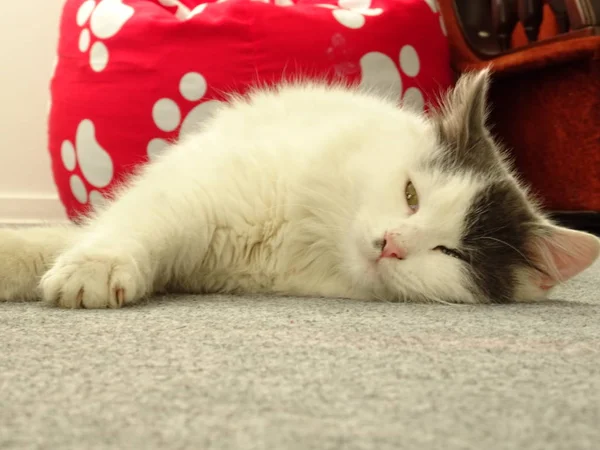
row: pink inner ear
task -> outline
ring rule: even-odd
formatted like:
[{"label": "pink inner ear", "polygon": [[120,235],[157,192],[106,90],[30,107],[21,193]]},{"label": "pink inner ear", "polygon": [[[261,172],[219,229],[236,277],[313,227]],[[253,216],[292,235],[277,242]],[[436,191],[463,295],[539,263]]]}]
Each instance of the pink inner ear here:
[{"label": "pink inner ear", "polygon": [[546,236],[536,238],[533,247],[537,262],[548,275],[542,274],[536,281],[541,289],[547,290],[559,283],[566,281],[589,267],[598,257],[600,253],[600,240],[591,234],[560,227],[552,226],[550,234]]}]

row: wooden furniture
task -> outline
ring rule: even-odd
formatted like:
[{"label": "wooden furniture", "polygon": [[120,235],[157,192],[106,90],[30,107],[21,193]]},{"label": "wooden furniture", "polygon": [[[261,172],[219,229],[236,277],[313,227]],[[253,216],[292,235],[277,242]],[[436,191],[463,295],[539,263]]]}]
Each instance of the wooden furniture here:
[{"label": "wooden furniture", "polygon": [[596,0],[456,0],[442,3],[452,3],[453,15],[467,44],[476,56],[485,61],[503,54],[518,52],[539,45],[547,45],[554,41],[565,41],[587,36],[600,35],[600,1]]},{"label": "wooden furniture", "polygon": [[440,10],[447,28],[454,70],[459,73],[491,66],[494,76],[490,94],[491,111],[490,120],[494,134],[512,151],[517,168],[547,208],[556,211],[587,212],[581,216],[594,227],[600,227],[600,128],[600,0],[439,0]]}]

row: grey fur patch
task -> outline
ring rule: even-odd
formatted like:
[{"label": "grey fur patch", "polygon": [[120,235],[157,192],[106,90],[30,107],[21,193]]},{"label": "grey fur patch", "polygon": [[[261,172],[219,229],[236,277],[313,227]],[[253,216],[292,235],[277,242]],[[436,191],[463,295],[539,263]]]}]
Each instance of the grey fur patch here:
[{"label": "grey fur patch", "polygon": [[475,295],[482,296],[481,300],[496,303],[505,303],[513,300],[516,287],[516,270],[534,267],[527,254],[527,245],[536,227],[537,219],[532,210],[525,200],[517,185],[509,180],[499,180],[489,184],[476,195],[465,219],[465,226],[461,244],[461,250],[470,265],[469,275],[471,279]]},{"label": "grey fur patch", "polygon": [[469,264],[469,275],[475,295],[480,296],[482,301],[493,302],[509,302],[513,300],[516,287],[516,271],[526,267],[534,267],[527,255],[527,245],[540,221],[535,207],[513,177],[501,151],[486,126],[486,99],[489,83],[489,71],[465,75],[459,80],[455,89],[446,97],[437,113],[433,115],[434,124],[438,133],[440,151],[429,164],[432,168],[452,173],[466,174],[484,181],[485,187],[476,194],[466,216],[460,251]]}]

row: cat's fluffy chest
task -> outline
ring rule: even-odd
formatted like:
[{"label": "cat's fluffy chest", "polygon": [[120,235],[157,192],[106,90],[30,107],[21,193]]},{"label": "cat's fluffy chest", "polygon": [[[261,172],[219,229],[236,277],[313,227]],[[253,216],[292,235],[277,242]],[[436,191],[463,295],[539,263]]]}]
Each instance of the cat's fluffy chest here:
[{"label": "cat's fluffy chest", "polygon": [[188,274],[183,283],[193,290],[212,292],[276,293],[302,296],[307,295],[337,297],[359,297],[350,286],[348,281],[340,271],[339,255],[335,244],[319,219],[311,214],[312,209],[306,209],[302,205],[316,200],[299,191],[294,195],[277,196],[275,189],[265,191],[270,193],[257,200],[257,204],[270,206],[261,208],[239,208],[238,213],[229,216],[212,229],[210,243],[203,259],[193,272]]},{"label": "cat's fluffy chest", "polygon": [[208,252],[195,273],[190,273],[185,284],[194,289],[209,292],[281,293],[291,295],[349,296],[350,291],[349,285],[337,271],[332,268],[340,266],[334,263],[332,253],[325,247],[320,249],[318,244],[311,247],[309,252],[298,235],[301,231],[296,225],[285,219],[267,221],[243,228],[220,227],[215,229]]}]

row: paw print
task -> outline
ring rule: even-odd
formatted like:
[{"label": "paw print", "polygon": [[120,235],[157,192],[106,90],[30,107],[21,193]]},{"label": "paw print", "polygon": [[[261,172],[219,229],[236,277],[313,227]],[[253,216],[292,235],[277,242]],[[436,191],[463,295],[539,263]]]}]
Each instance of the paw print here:
[{"label": "paw print", "polygon": [[[221,102],[215,100],[205,101],[198,104],[194,107],[182,118],[181,108],[175,100],[168,98],[161,98],[154,105],[152,111],[153,122],[160,131],[167,132],[173,132],[179,128],[179,137],[192,131],[197,131],[200,124],[213,114],[215,108],[219,106]],[[189,72],[182,76],[179,85],[179,92],[185,101],[196,102],[201,100],[204,96],[207,90],[207,84],[205,79],[200,73],[194,72]],[[152,160],[166,148],[170,143],[167,139],[155,138],[148,143],[147,152],[149,159]]]},{"label": "paw print", "polygon": [[381,93],[392,98],[402,99],[403,104],[419,111],[423,111],[424,105],[424,99],[420,90],[415,87],[410,87],[403,92],[402,79],[401,73],[405,76],[411,78],[416,77],[420,71],[420,62],[419,57],[414,47],[410,45],[404,45],[399,54],[399,61],[400,73],[398,70],[395,62],[388,56],[379,52],[371,52],[364,55],[360,60],[361,74],[360,88]]},{"label": "paw print", "polygon": [[192,10],[194,13],[194,15],[198,14],[203,11],[207,7],[207,3],[199,5],[191,10],[184,4],[179,0],[158,0],[158,3],[166,7],[171,8],[175,8],[174,15],[178,18],[182,20],[188,20],[192,15]]},{"label": "paw print", "polygon": [[[181,0],[158,0],[159,4],[171,8],[175,8],[174,15],[181,20],[188,20],[204,11],[209,5],[225,2],[229,0],[217,0],[213,2],[200,4],[191,9],[184,4],[183,4]],[[273,5],[285,7],[295,5],[294,0],[274,0]],[[252,0],[266,3],[270,3],[270,0]]]},{"label": "paw print", "polygon": [[371,0],[338,0],[338,7],[328,4],[319,4],[315,6],[331,9],[334,17],[339,23],[348,28],[355,29],[361,28],[366,22],[365,16],[376,16],[382,14],[383,10],[380,8],[370,8]]},{"label": "paw print", "polygon": [[174,15],[181,20],[188,20],[197,15],[203,12],[207,7],[209,5],[213,3],[222,3],[229,0],[217,0],[211,3],[202,3],[191,9],[189,8],[179,0],[158,0],[159,4],[171,8],[175,8]]},{"label": "paw print", "polygon": [[82,204],[90,203],[95,207],[103,203],[104,198],[99,191],[93,189],[88,193],[84,180],[93,187],[100,189],[109,185],[113,177],[114,167],[110,155],[100,145],[96,139],[95,127],[92,121],[88,119],[83,119],[76,129],[75,144],[68,140],[63,141],[61,148],[61,157],[63,165],[67,171],[74,172],[78,164],[83,178],[73,172],[70,178],[70,186],[73,196]]},{"label": "paw print", "polygon": [[[134,9],[128,5],[124,5],[121,0],[85,0],[78,9],[76,17],[76,22],[82,29],[79,38],[79,50],[84,53],[90,50],[89,57],[90,66],[94,71],[99,72],[103,71],[107,66],[109,59],[109,52],[107,46],[100,40],[113,37],[119,32],[124,25],[134,15]],[[90,47],[93,36],[96,40]]]},{"label": "paw print", "polygon": [[446,28],[437,0],[425,0],[425,1],[429,6],[431,8],[432,12],[438,15],[439,17],[439,21],[442,32],[445,36],[447,36],[447,32]]}]

